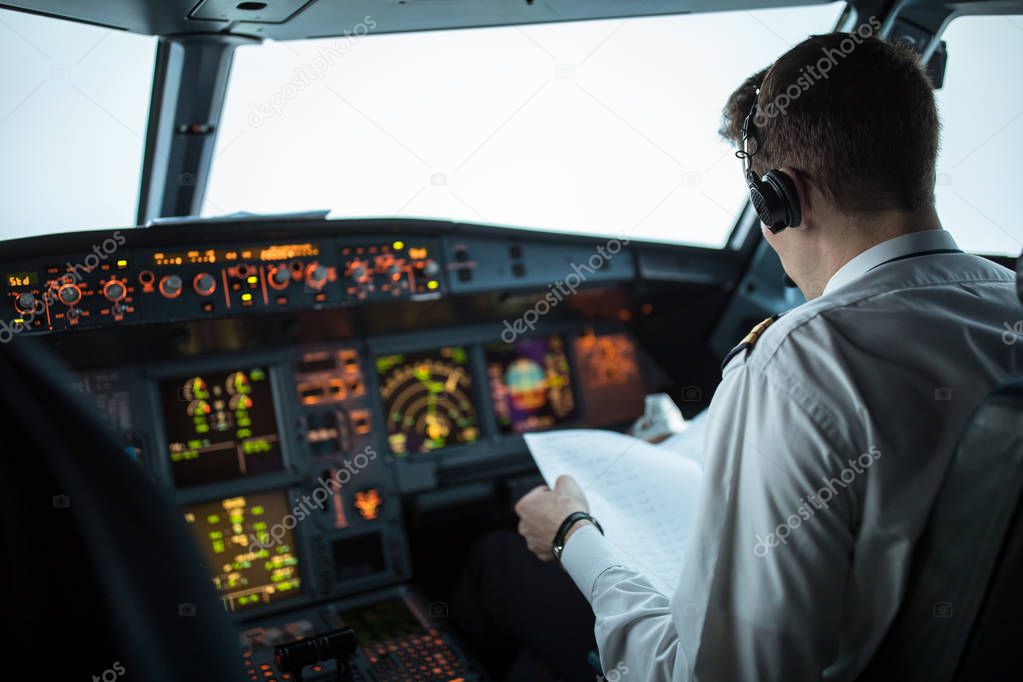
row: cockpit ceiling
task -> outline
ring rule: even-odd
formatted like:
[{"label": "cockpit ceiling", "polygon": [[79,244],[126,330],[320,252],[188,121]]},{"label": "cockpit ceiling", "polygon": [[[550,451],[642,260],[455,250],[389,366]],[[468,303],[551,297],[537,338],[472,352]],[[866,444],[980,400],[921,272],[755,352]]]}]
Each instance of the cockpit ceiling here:
[{"label": "cockpit ceiling", "polygon": [[739,2],[712,0],[269,0],[252,1],[232,0],[3,0],[0,7],[25,11],[150,35],[218,33],[284,40],[359,34],[372,21],[372,33],[385,33],[539,23],[607,18],[662,15],[801,5],[822,4],[820,0],[743,0]]}]

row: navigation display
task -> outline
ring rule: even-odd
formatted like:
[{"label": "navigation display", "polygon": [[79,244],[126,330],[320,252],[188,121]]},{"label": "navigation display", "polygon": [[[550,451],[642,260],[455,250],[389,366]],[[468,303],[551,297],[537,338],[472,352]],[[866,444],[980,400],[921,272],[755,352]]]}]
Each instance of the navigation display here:
[{"label": "navigation display", "polygon": [[167,437],[167,451],[175,484],[179,489],[278,471],[283,468],[283,459],[278,433],[271,385],[267,370],[261,366],[239,370],[194,374],[162,381],[159,388]]},{"label": "navigation display", "polygon": [[493,403],[499,428],[505,433],[520,433],[553,427],[572,418],[575,413],[575,402],[570,370],[563,339],[557,335],[520,339],[511,344],[497,343],[486,346],[487,371]]},{"label": "navigation display", "polygon": [[436,351],[382,356],[375,359],[384,406],[390,449],[396,455],[431,452],[450,445],[475,442],[479,437],[477,410],[472,399],[472,383],[467,352],[462,346],[440,348]]},{"label": "navigation display", "polygon": [[191,505],[184,508],[184,516],[198,542],[215,586],[229,611],[243,610],[284,600],[301,594],[301,582],[293,533],[283,522],[292,512],[285,490],[275,490]]}]

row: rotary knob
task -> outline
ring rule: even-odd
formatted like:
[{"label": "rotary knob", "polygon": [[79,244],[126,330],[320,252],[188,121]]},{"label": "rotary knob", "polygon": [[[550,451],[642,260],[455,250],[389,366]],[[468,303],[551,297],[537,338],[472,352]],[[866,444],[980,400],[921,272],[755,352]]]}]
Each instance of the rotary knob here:
[{"label": "rotary knob", "polygon": [[18,297],[15,305],[19,312],[26,313],[34,309],[35,306],[38,299],[32,292],[23,292]]},{"label": "rotary knob", "polygon": [[193,286],[196,292],[197,293],[202,296],[210,296],[216,289],[216,280],[211,274],[204,272],[197,274],[193,281]]},{"label": "rotary knob", "polygon": [[314,264],[309,266],[307,270],[306,281],[309,287],[316,289],[320,289],[327,282],[328,272],[327,268],[319,264]]},{"label": "rotary knob", "polygon": [[181,294],[182,288],[182,281],[179,275],[167,275],[160,280],[159,287],[160,293],[167,298],[176,298]]},{"label": "rotary knob", "polygon": [[432,277],[440,273],[440,266],[435,260],[429,260],[425,262],[423,269],[425,275]]},{"label": "rotary knob", "polygon": [[103,287],[103,295],[110,301],[115,303],[124,299],[126,295],[126,289],[123,283],[117,280],[109,280]]},{"label": "rotary knob", "polygon": [[82,294],[81,290],[76,284],[63,284],[58,291],[58,297],[60,301],[69,306],[73,306],[81,300]]},{"label": "rotary knob", "polygon": [[279,289],[284,288],[290,281],[291,275],[287,268],[282,266],[274,269],[271,271],[270,282],[273,287]]}]

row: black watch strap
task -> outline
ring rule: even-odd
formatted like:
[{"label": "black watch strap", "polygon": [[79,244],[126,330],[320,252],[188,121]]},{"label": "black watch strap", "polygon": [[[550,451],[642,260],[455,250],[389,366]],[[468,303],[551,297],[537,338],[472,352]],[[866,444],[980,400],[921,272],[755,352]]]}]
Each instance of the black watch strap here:
[{"label": "black watch strap", "polygon": [[555,558],[560,561],[561,556],[565,543],[565,539],[569,531],[579,522],[585,520],[593,524],[603,536],[604,531],[597,520],[589,514],[581,511],[577,511],[568,515],[561,524],[556,534],[552,544],[552,552]]}]

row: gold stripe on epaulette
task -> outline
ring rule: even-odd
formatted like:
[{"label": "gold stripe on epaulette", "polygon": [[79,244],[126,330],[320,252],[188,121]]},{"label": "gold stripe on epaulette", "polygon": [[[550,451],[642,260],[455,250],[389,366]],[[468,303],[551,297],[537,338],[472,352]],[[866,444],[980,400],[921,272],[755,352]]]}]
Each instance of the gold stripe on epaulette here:
[{"label": "gold stripe on epaulette", "polygon": [[762,334],[781,314],[778,314],[764,320],[753,327],[750,331],[726,356],[722,364],[722,371],[735,356],[744,352],[748,353]]},{"label": "gold stripe on epaulette", "polygon": [[772,316],[762,321],[753,327],[750,331],[742,340],[738,345],[743,346],[752,347],[765,330],[776,320],[778,316]]}]

